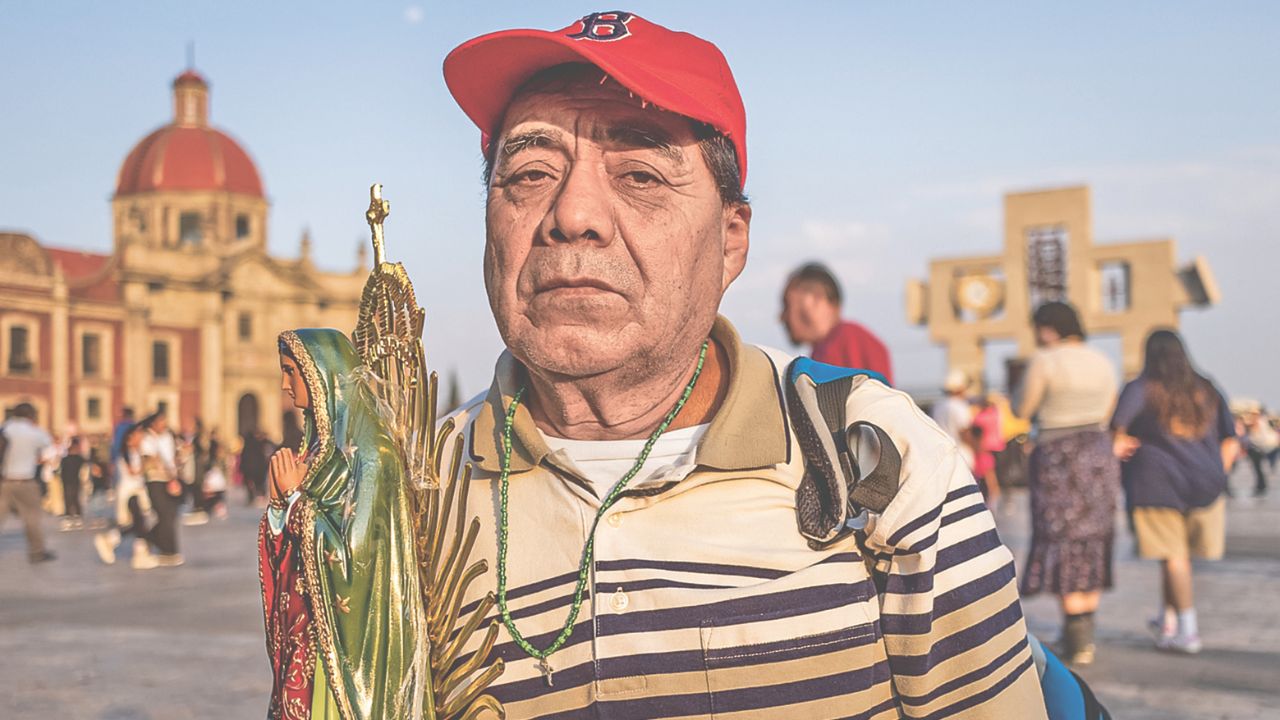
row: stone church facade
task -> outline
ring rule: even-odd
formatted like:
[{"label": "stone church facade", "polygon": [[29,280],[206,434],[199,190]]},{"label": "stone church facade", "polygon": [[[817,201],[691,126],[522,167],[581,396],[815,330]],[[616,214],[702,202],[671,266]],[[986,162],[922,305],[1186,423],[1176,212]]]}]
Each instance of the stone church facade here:
[{"label": "stone church facade", "polygon": [[272,257],[267,251],[268,200],[252,158],[228,135],[208,125],[209,84],[190,69],[173,80],[174,120],[149,134],[130,151],[120,169],[113,198],[112,253],[104,254],[44,246],[28,232],[0,232],[0,403],[7,412],[20,401],[36,405],[42,423],[60,432],[71,423],[87,434],[106,433],[126,405],[141,414],[162,408],[176,428],[190,428],[198,418],[227,437],[259,429],[279,439],[286,403],[280,392],[276,335],[283,329],[311,326],[353,328],[367,268],[362,254],[350,273],[323,272],[312,263],[309,238],[304,234],[298,258]]}]

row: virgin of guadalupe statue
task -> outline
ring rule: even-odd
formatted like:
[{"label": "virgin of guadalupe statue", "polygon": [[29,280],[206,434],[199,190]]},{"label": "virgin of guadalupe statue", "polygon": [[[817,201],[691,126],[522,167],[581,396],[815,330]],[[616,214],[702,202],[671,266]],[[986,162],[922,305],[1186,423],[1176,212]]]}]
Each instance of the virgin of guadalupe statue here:
[{"label": "virgin of guadalupe statue", "polygon": [[304,441],[301,449],[284,448],[272,457],[269,478],[273,503],[260,524],[260,564],[268,648],[272,663],[274,685],[268,717],[288,719],[421,718],[426,666],[422,597],[419,588],[415,548],[401,456],[381,417],[357,352],[345,333],[328,329],[306,329],[282,333],[279,340],[283,388],[304,416]]},{"label": "virgin of guadalupe statue", "polygon": [[283,388],[304,416],[301,446],[279,450],[270,461],[271,503],[259,527],[259,563],[268,651],[274,676],[268,718],[292,720],[469,720],[505,716],[500,704],[484,691],[503,670],[502,660],[488,661],[499,630],[493,621],[479,648],[464,657],[459,640],[478,628],[495,603],[491,595],[464,613],[460,605],[469,585],[487,569],[484,562],[470,560],[479,520],[464,517],[470,471],[461,466],[462,446],[453,446],[447,471],[443,440],[453,431],[449,420],[436,429],[436,375],[427,373],[421,340],[424,316],[402,264],[383,261],[382,223],[390,209],[375,184],[368,218],[373,234],[375,265],[363,290],[358,323],[351,337],[333,329],[298,329],[278,336]]}]

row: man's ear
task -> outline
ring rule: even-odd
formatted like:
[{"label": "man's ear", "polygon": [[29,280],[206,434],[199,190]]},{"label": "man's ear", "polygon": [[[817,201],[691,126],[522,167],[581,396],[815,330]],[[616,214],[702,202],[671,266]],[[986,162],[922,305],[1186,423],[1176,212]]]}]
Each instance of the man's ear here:
[{"label": "man's ear", "polygon": [[737,203],[724,208],[724,273],[722,281],[722,291],[727,289],[743,270],[748,257],[750,224],[752,216],[752,207],[746,203]]}]

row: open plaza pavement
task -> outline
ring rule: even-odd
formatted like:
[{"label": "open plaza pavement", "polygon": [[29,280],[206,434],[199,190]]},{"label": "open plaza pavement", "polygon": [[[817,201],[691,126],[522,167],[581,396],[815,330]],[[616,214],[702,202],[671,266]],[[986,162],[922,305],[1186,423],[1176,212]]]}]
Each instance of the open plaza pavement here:
[{"label": "open plaza pavement", "polygon": [[[28,566],[19,523],[11,516],[0,530],[0,718],[7,720],[127,720],[250,719],[263,717],[270,686],[262,629],[255,545],[256,524],[262,510],[242,507],[237,494],[229,520],[181,529],[185,567],[132,572],[125,557],[109,568],[95,558],[91,531],[57,532],[54,519],[48,519],[50,544],[60,559],[38,566]],[[1241,467],[1232,484],[1240,490],[1230,504],[1226,560],[1197,567],[1196,591],[1205,650],[1194,658],[1155,652],[1143,624],[1156,607],[1158,568],[1133,558],[1131,539],[1118,518],[1117,588],[1104,596],[1098,619],[1099,652],[1096,664],[1082,671],[1117,720],[1268,719],[1280,717],[1280,492],[1262,501],[1247,497],[1250,479]],[[1020,495],[998,515],[1003,537],[1020,557],[1029,539],[1026,496]],[[1032,631],[1047,641],[1056,637],[1058,613],[1052,598],[1030,598],[1025,605]]]}]

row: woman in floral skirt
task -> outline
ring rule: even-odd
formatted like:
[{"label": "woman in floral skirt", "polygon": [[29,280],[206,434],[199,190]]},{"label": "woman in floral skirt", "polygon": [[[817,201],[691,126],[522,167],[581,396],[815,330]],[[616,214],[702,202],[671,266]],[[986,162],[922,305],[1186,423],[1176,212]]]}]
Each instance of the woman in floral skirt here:
[{"label": "woman in floral skirt", "polygon": [[1075,309],[1062,301],[1041,304],[1033,318],[1039,350],[1032,358],[1027,371],[1020,414],[1024,418],[1035,417],[1038,430],[1030,464],[1030,486],[1032,518],[1032,542],[1020,585],[1024,597],[1047,591],[1059,596],[1064,620],[1058,655],[1071,664],[1086,665],[1094,659],[1094,616],[1102,590],[1112,587],[1112,552],[1116,506],[1120,483],[1120,468],[1106,427],[1118,392],[1115,367],[1105,355],[1085,344],[1085,334]]}]

